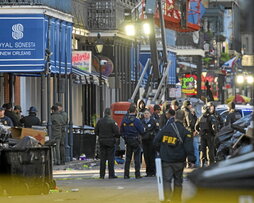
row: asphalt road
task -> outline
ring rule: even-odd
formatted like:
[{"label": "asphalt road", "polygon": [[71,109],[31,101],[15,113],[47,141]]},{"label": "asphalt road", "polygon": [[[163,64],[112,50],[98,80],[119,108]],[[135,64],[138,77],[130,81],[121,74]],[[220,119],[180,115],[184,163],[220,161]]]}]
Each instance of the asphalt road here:
[{"label": "asphalt road", "polygon": [[[0,203],[49,203],[53,202],[80,203],[116,203],[114,202],[123,203],[159,203],[156,178],[152,177],[139,179],[134,178],[133,168],[131,174],[131,179],[123,180],[123,169],[116,169],[116,175],[120,178],[114,179],[99,179],[99,169],[92,169],[90,170],[60,170],[54,171],[54,178],[57,184],[58,190],[52,191],[47,195],[13,196],[0,196]],[[195,187],[186,179],[186,175],[189,171],[185,169],[183,188],[183,197],[184,203],[254,203],[254,191],[213,189],[196,191]],[[145,175],[144,170],[142,175]]]},{"label": "asphalt road", "polygon": [[[58,190],[54,191],[47,195],[14,196],[8,196],[0,197],[0,203],[12,203],[27,202],[44,203],[57,202],[80,203],[86,202],[91,203],[103,202],[104,203],[118,202],[125,203],[159,203],[157,189],[157,183],[155,177],[144,177],[141,179],[135,179],[133,171],[131,174],[131,178],[127,180],[123,179],[123,169],[116,169],[116,175],[120,178],[114,179],[108,179],[106,176],[105,179],[99,179],[99,170],[73,171],[54,171],[54,178],[57,183]],[[186,180],[184,183],[184,196],[187,197],[194,192],[193,191]],[[143,172],[142,175],[146,175]]]}]

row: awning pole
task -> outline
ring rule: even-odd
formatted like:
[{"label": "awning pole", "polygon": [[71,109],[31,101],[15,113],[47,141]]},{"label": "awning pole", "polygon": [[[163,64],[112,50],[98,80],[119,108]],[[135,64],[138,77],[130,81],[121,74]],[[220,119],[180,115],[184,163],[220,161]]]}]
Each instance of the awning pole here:
[{"label": "awning pole", "polygon": [[[52,127],[51,112],[51,93],[50,95],[51,84],[50,86],[51,82],[50,73],[48,73],[47,78],[47,108],[48,106],[47,110],[48,120],[47,126],[48,124],[48,133],[49,139],[52,139]],[[50,66],[49,65],[50,62],[47,62],[47,66]],[[49,67],[48,67],[47,67],[48,70]]]},{"label": "awning pole", "polygon": [[46,103],[47,105],[45,98],[46,100],[46,82],[45,73],[41,73],[41,122],[42,126],[44,124],[46,124],[46,108],[47,110]]},{"label": "awning pole", "polygon": [[53,104],[56,104],[57,100],[57,75],[55,72],[53,75]]},{"label": "awning pole", "polygon": [[[67,114],[68,114],[68,74],[67,57],[67,40],[65,40],[65,81],[64,88],[65,86],[64,93],[64,109]],[[72,158],[70,151],[69,140],[69,128],[68,123],[66,123],[65,130],[65,160],[68,162],[73,159]],[[69,99],[72,100],[72,98]]]},{"label": "awning pole", "polygon": [[70,154],[70,161],[72,161],[73,153],[73,117],[72,112],[73,114],[72,109],[72,87],[73,83],[72,74],[71,72],[69,75],[69,96],[70,100],[69,105],[69,138]]}]

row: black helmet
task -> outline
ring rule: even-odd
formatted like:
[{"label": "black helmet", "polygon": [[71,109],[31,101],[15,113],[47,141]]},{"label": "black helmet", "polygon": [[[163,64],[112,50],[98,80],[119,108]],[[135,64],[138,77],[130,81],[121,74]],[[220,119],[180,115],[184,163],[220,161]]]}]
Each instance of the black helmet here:
[{"label": "black helmet", "polygon": [[32,106],[31,106],[28,111],[32,113],[38,112],[37,111],[36,107]]}]

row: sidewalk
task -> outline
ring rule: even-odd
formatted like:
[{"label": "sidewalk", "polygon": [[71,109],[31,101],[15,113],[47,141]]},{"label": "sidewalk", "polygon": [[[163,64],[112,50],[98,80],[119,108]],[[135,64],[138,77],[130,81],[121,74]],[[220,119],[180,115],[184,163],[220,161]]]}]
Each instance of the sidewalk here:
[{"label": "sidewalk", "polygon": [[[70,162],[66,162],[65,165],[54,165],[53,168],[53,173],[56,174],[60,174],[68,172],[69,173],[99,173],[100,165],[100,160],[92,159],[89,159],[85,160],[75,160]],[[117,164],[116,162],[115,167],[115,171],[118,172],[123,172],[124,168],[124,164]],[[184,173],[189,173],[194,170],[193,169],[185,168],[184,171]],[[135,171],[133,163],[131,163],[131,166],[130,171],[133,172]],[[141,165],[141,172],[145,172],[145,165]]]},{"label": "sidewalk", "polygon": [[70,171],[71,170],[92,170],[99,169],[99,164],[100,160],[92,159],[89,159],[85,160],[75,160],[70,162],[66,162],[65,165],[53,165],[53,171],[57,171],[62,170],[60,171],[66,170]]}]

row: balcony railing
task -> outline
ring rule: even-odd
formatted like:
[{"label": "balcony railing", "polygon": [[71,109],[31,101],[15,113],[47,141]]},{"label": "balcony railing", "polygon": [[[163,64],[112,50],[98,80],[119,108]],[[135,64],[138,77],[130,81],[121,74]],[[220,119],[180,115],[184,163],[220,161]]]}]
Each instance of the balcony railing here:
[{"label": "balcony railing", "polygon": [[13,6],[28,5],[32,6],[33,5],[42,5],[47,6],[54,9],[61,11],[65,13],[67,13],[71,14],[72,12],[72,0],[1,0],[0,2],[0,6],[6,6],[10,5]]},{"label": "balcony railing", "polygon": [[94,0],[90,2],[88,12],[88,25],[89,29],[94,30],[113,30],[118,29],[119,26],[124,19],[124,9],[127,8],[133,8],[135,5],[135,1],[127,0]]},{"label": "balcony railing", "polygon": [[72,0],[72,14],[74,17],[74,22],[75,26],[80,27],[87,29],[88,7],[89,5],[87,0]]}]

